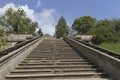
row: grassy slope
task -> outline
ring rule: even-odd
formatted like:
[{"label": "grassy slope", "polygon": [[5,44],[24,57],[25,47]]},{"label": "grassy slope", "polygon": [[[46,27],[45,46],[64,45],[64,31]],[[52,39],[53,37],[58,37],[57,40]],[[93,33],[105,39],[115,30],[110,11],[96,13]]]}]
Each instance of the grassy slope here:
[{"label": "grassy slope", "polygon": [[112,51],[116,52],[120,54],[120,43],[115,43],[117,44],[111,43],[104,43],[98,46],[100,46],[100,47],[111,50]]}]

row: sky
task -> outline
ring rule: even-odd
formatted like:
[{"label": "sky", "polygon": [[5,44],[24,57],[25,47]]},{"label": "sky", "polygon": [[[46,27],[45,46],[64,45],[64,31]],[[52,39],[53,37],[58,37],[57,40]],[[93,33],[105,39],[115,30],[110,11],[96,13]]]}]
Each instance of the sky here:
[{"label": "sky", "polygon": [[38,26],[37,31],[40,27],[44,33],[47,33],[53,35],[55,32],[55,26],[62,15],[66,20],[67,24],[68,24],[70,28],[76,18],[78,18],[82,16],[91,16],[99,20],[106,19],[116,19],[120,18],[120,0],[0,0],[0,15],[3,15],[7,9],[11,7],[16,10],[19,8],[23,8],[29,18],[30,17],[33,21],[37,21],[39,25],[39,28]]}]

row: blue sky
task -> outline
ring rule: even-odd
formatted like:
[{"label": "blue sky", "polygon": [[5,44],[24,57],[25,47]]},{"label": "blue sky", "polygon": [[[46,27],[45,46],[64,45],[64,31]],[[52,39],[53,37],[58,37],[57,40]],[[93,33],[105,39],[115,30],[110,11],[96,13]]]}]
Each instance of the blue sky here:
[{"label": "blue sky", "polygon": [[11,6],[12,7],[16,9],[22,6],[22,8],[24,8],[30,18],[34,20],[32,21],[38,21],[40,28],[42,28],[43,32],[45,33],[54,34],[55,29],[54,28],[58,20],[61,16],[64,16],[68,24],[69,25],[71,26],[75,18],[79,18],[77,17],[88,15],[97,18],[99,20],[103,19],[107,19],[120,18],[120,0],[0,0],[0,15],[4,14],[4,12],[7,8]]}]

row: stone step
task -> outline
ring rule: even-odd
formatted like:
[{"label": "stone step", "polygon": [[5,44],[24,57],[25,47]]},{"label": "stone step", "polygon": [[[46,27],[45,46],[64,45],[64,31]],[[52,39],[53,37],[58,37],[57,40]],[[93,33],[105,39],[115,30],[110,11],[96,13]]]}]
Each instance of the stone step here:
[{"label": "stone step", "polygon": [[[74,54],[76,55],[72,55],[75,53],[65,53],[61,51],[62,52],[58,52],[52,53],[53,52],[49,53],[36,53],[38,54],[35,53],[31,55],[27,56],[30,57],[37,57],[40,56],[38,57],[42,56],[40,57],[44,56],[48,57],[45,55],[54,56],[52,55],[57,56],[59,55],[60,56],[72,57],[70,58],[74,57],[72,58],[77,57],[79,57],[77,56],[82,57],[77,54],[78,55]],[[37,56],[37,55],[38,55],[39,56]]]},{"label": "stone step", "polygon": [[92,66],[94,64],[84,64],[86,63],[79,64],[81,63],[77,64],[79,63],[74,64],[68,63],[64,63],[60,64],[58,63],[46,64],[38,64],[40,63],[36,64],[31,64],[27,63],[29,64],[19,64],[19,66],[37,66],[35,67],[40,66],[55,66],[53,65],[58,66],[72,66],[70,65],[74,66],[72,65],[77,66],[87,66],[91,65]]},{"label": "stone step", "polygon": [[[51,57],[56,57],[54,56],[58,57],[56,59],[60,57],[63,57],[66,58],[64,57],[69,58],[73,58],[79,55],[75,55],[63,54],[60,55],[60,53],[54,53],[56,54],[49,53],[48,55],[46,54],[42,54],[44,55],[40,54],[30,55],[26,58],[39,58],[41,55],[41,57],[45,57],[45,56],[50,58]],[[67,56],[68,55],[70,56]]]},{"label": "stone step", "polygon": [[[68,79],[57,79],[59,78],[55,79],[34,79],[36,78],[32,79],[33,80],[111,80],[113,79],[103,78],[80,78]],[[24,80],[20,78],[18,79],[5,79],[8,80]],[[23,79],[26,80],[31,80],[29,79]]]},{"label": "stone step", "polygon": [[[67,58],[66,59],[77,57],[74,55],[74,56],[67,54],[70,56],[65,55],[53,54],[50,53],[49,55],[41,55],[35,56],[37,55],[33,56],[28,56],[28,58],[39,58],[39,56],[47,58],[50,58],[48,59],[55,57],[56,59],[60,59],[59,57],[63,58],[62,59],[65,58],[63,59]],[[51,55],[50,56],[50,54],[51,54]]]},{"label": "stone step", "polygon": [[82,58],[80,59],[54,59],[42,60],[37,59],[31,60],[24,60],[27,61],[35,61],[48,62],[79,62],[86,61],[90,61]]},{"label": "stone step", "polygon": [[75,61],[82,61],[83,59],[83,61],[87,59],[84,58],[80,58],[76,59],[72,58],[62,59],[53,59],[55,60],[51,59],[47,59],[43,58],[42,59],[40,58],[33,58],[29,59],[23,59],[27,61],[33,61],[31,60],[38,61],[57,61],[61,62],[62,60],[62,62],[67,61],[72,61],[70,62]]},{"label": "stone step", "polygon": [[96,67],[88,68],[90,67],[86,68],[88,67],[82,68],[76,67],[78,68],[72,67],[73,68],[69,67],[65,67],[67,68],[41,68],[43,69],[39,68],[17,68],[14,70],[41,70],[52,69],[52,70],[55,69],[53,70],[60,69],[96,69]]},{"label": "stone step", "polygon": [[[37,60],[42,60],[45,59],[43,60],[47,59],[48,61],[48,59],[44,57],[36,58],[30,58],[28,57],[23,60],[34,60],[39,59]],[[70,57],[65,59],[82,59],[80,58],[85,59],[84,57],[83,57]],[[55,59],[58,60],[60,59]],[[62,60],[63,60],[63,59],[62,58]]]},{"label": "stone step", "polygon": [[79,73],[77,72],[81,73],[85,73],[86,71],[86,73],[91,72],[97,72],[95,73],[103,71],[100,69],[44,69],[42,70],[17,70],[11,71],[11,75],[25,74],[43,74],[50,73],[48,74],[57,73],[55,74],[60,73],[67,73],[74,72],[75,74],[75,72]]},{"label": "stone step", "polygon": [[19,78],[24,80],[25,79],[31,79],[33,80],[38,79],[42,79],[40,78],[45,79],[51,79],[52,77],[52,79],[56,78],[57,80],[57,78],[61,79],[65,79],[65,78],[69,79],[80,78],[100,78],[102,76],[103,77],[107,77],[109,76],[105,73],[97,73],[97,74],[93,72],[89,72],[87,73],[61,73],[55,74],[57,73],[53,74],[35,74],[21,75],[8,75],[7,74],[6,79],[14,79],[12,80],[16,79],[20,79]]},{"label": "stone step", "polygon": [[70,66],[66,65],[48,65],[50,66],[46,65],[47,66],[42,65],[40,66],[18,66],[14,69],[58,69],[63,68],[61,69],[68,68],[76,68],[74,69],[79,68],[95,68],[95,66],[91,65],[68,65]]},{"label": "stone step", "polygon": [[22,63],[18,65],[80,65],[93,64],[92,62],[40,62],[38,63]]},{"label": "stone step", "polygon": [[76,61],[64,61],[56,60],[52,59],[54,60],[27,60],[20,62],[23,63],[57,63],[61,62],[68,63],[66,62],[70,63],[77,62],[75,63],[79,62],[77,63],[82,62],[80,63],[85,62],[90,62],[88,60],[84,60]]},{"label": "stone step", "polygon": [[[74,55],[77,55],[76,57],[78,57],[79,54],[76,54],[77,52],[74,52],[74,51],[65,51],[65,50],[54,50],[54,51],[45,51],[44,53],[43,51],[34,51],[32,54],[29,55],[30,56],[30,55],[36,55],[36,54],[39,54],[40,55],[41,54],[42,55],[42,54],[45,55],[46,54],[52,53],[52,54],[64,54],[65,55],[67,54],[68,55],[69,56],[69,55],[73,55],[74,56]],[[73,54],[75,54],[73,55]],[[54,52],[54,53],[53,52]],[[68,55],[69,54],[69,55]]]},{"label": "stone step", "polygon": [[45,39],[42,43],[25,58],[14,70],[10,72],[10,74],[6,76],[6,80],[69,80],[67,79],[72,80],[113,80],[109,78],[108,74],[104,73],[103,70],[102,70],[96,66],[90,61],[80,54],[82,53],[79,53],[76,51],[71,47],[64,41],[61,39]]},{"label": "stone step", "polygon": [[[38,56],[46,55],[58,55],[56,54],[63,55],[72,56],[77,57],[80,55],[75,53],[77,52],[70,52],[58,51],[53,51],[51,52],[33,52],[35,53],[30,55],[27,57],[31,56],[40,55]],[[53,52],[54,52],[54,53],[53,54]],[[51,53],[52,54],[50,54],[50,53]],[[76,55],[73,55],[74,54]]]}]

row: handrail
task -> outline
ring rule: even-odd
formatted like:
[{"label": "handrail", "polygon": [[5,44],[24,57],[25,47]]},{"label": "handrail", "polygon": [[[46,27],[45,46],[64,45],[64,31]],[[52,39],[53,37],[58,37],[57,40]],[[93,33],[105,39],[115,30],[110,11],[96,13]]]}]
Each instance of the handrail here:
[{"label": "handrail", "polygon": [[6,55],[11,52],[27,44],[31,42],[40,37],[41,36],[37,36],[32,39],[28,40],[27,40],[18,44],[14,46],[9,48],[2,51],[0,51],[0,58],[4,56],[5,55]]},{"label": "handrail", "polygon": [[[1,57],[0,60],[0,67],[2,65],[4,61],[8,60],[8,59],[16,54],[22,50],[27,47],[31,44],[37,41],[41,36],[36,36],[35,38],[31,39],[16,45],[17,46],[12,47],[6,50],[8,51],[5,51],[5,50],[1,52],[8,52],[4,54],[5,55]],[[30,44],[30,42],[31,42],[31,43]],[[10,50],[11,49],[13,50]]]},{"label": "handrail", "polygon": [[[109,55],[118,59],[120,59],[120,54],[109,50],[107,49],[102,48],[95,45],[91,44],[88,43],[77,39],[71,38],[72,39],[73,39],[78,42],[90,47],[100,51],[104,53],[105,54]],[[70,37],[69,36],[69,38],[70,38]]]},{"label": "handrail", "polygon": [[107,54],[96,49],[84,44],[77,41],[73,39],[66,36],[63,37],[63,38],[66,42],[80,53],[91,61],[96,65],[103,69],[103,70],[109,74],[110,74],[110,76],[116,80],[119,80],[120,78],[120,59],[117,58]]}]

